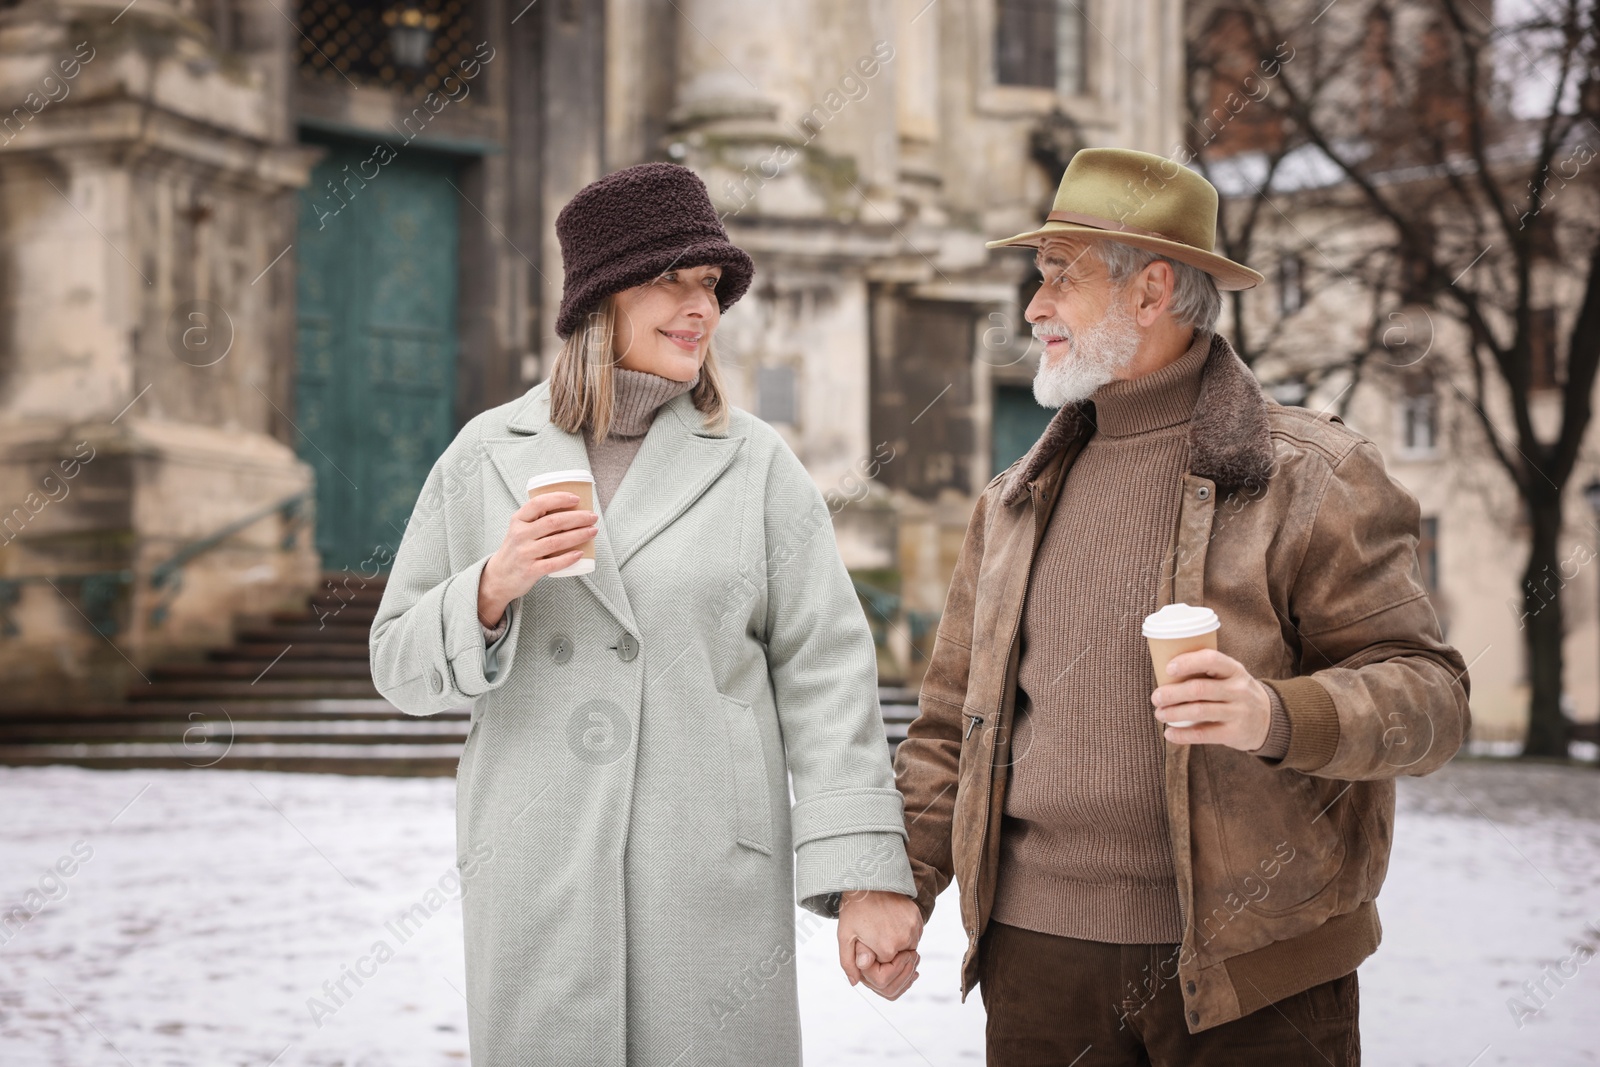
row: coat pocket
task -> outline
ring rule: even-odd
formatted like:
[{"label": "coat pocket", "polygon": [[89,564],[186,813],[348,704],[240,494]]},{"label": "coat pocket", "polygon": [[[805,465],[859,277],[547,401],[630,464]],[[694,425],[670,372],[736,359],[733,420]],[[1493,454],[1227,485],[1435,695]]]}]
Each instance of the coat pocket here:
[{"label": "coat pocket", "polygon": [[750,704],[724,695],[721,699],[731,759],[730,769],[735,807],[734,818],[737,843],[766,855],[771,855],[772,820],[767,771],[759,725]]}]

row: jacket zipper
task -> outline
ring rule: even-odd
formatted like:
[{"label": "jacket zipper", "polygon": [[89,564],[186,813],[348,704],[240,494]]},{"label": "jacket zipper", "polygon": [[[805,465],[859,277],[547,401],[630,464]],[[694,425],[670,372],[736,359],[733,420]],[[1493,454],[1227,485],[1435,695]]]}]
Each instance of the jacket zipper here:
[{"label": "jacket zipper", "polygon": [[983,723],[984,719],[982,716],[972,715],[969,714],[969,724],[964,736],[964,740],[970,738],[974,728]]}]

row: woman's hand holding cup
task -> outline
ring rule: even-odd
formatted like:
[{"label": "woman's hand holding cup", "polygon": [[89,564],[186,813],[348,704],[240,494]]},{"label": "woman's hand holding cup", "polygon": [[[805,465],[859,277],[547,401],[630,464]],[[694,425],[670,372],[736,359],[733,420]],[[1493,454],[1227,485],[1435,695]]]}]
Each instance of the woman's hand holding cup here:
[{"label": "woman's hand holding cup", "polygon": [[579,506],[584,503],[577,494],[558,490],[534,495],[513,514],[502,543],[483,568],[478,589],[478,616],[485,627],[497,626],[509,602],[527,593],[540,578],[570,566],[583,556],[585,546],[597,535],[598,514]]}]

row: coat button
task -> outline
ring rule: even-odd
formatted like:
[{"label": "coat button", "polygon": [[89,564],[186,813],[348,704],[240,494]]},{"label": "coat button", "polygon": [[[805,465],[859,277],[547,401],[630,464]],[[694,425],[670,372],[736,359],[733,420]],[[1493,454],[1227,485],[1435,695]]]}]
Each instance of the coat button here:
[{"label": "coat button", "polygon": [[437,668],[431,668],[429,676],[429,681],[430,687],[433,693],[438,694],[442,692],[444,687],[442,675]]},{"label": "coat button", "polygon": [[565,635],[555,635],[549,645],[549,652],[553,661],[557,663],[565,663],[572,657],[572,642]]},{"label": "coat button", "polygon": [[1188,1014],[1189,1021],[1194,1024],[1198,1024],[1200,1020],[1199,1012],[1191,1010]]},{"label": "coat button", "polygon": [[619,638],[616,648],[620,659],[626,662],[631,661],[637,656],[639,649],[638,640],[630,633],[624,632]]},{"label": "coat button", "polygon": [[1198,489],[1197,494],[1198,498],[1202,500],[1208,499],[1210,495],[1210,488],[1203,486]]},{"label": "coat button", "polygon": [[1197,992],[1197,987],[1195,982],[1191,980],[1187,982],[1185,987],[1186,991],[1189,995],[1193,995]]}]

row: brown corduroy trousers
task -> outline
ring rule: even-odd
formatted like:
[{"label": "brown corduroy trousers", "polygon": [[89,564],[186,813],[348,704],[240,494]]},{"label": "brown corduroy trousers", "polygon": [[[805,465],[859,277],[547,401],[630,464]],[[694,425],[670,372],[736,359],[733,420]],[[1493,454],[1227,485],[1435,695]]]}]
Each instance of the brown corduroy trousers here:
[{"label": "brown corduroy trousers", "polygon": [[993,1067],[1254,1067],[1358,1067],[1360,1061],[1357,972],[1310,988],[1230,1022],[1192,1034],[1187,1031],[1179,982],[1170,976],[1177,945],[1104,943],[1031,931],[991,920],[979,944],[979,985],[987,1016],[987,1063]]}]

